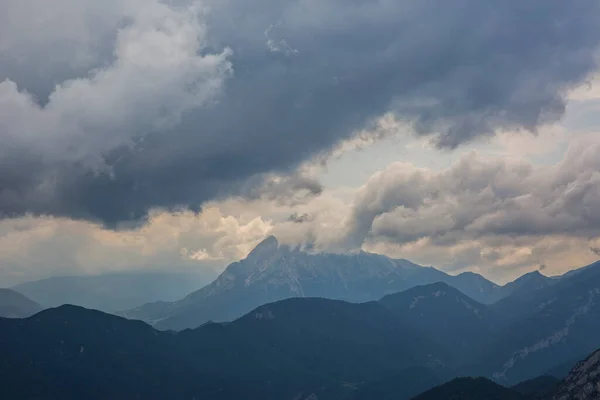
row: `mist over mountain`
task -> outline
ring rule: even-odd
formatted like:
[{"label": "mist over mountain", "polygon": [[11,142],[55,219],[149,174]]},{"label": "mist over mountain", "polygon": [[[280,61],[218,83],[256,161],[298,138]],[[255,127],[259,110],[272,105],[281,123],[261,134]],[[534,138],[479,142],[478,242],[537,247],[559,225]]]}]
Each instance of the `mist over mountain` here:
[{"label": "mist over mountain", "polygon": [[225,321],[234,319],[263,304],[291,297],[320,297],[357,302],[377,300],[384,296],[421,285],[443,282],[457,289],[480,303],[488,304],[516,292],[536,290],[552,280],[540,274],[531,274],[503,287],[495,284],[480,275],[469,272],[453,276],[432,267],[424,267],[403,259],[392,259],[382,255],[360,252],[353,254],[311,253],[280,244],[275,237],[271,236],[263,241],[243,260],[232,264],[212,283],[175,302],[154,302],[120,314],[127,317],[147,321],[157,328],[177,330],[196,327],[208,321]]},{"label": "mist over mountain", "polygon": [[232,264],[212,283],[178,301],[170,303],[151,303],[122,314],[128,317],[147,321],[160,329],[173,329],[177,330],[196,327],[208,321],[225,321],[237,318],[262,304],[293,297],[321,297],[358,302],[377,300],[385,295],[420,285],[443,281],[476,298],[486,300],[488,295],[498,286],[475,274],[448,275],[432,267],[423,267],[406,260],[396,260],[380,255],[363,252],[348,254],[311,253],[281,245],[275,237],[269,237],[262,242],[243,260]]},{"label": "mist over mountain", "polygon": [[[3,398],[59,398],[64,399],[95,398],[189,399],[230,400],[244,398],[257,398],[277,400],[325,400],[408,399],[456,377],[480,374],[489,379],[460,379],[425,393],[420,398],[480,399],[483,394],[497,400],[532,399],[550,386],[533,380],[513,389],[503,387],[542,375],[554,365],[566,363],[576,354],[590,347],[600,348],[594,302],[587,302],[585,312],[578,308],[577,300],[596,291],[592,287],[600,287],[598,268],[588,267],[528,296],[510,300],[532,308],[521,317],[507,318],[504,304],[483,305],[444,282],[418,286],[399,293],[384,296],[380,301],[357,303],[310,297],[296,297],[262,305],[231,322],[209,323],[179,332],[163,332],[144,323],[74,306],[65,306],[46,310],[26,319],[0,319],[0,372],[4,378],[0,393]],[[556,309],[547,314],[536,304],[547,296],[553,296]],[[595,358],[585,365],[585,382],[595,382]],[[564,315],[567,319],[568,329],[555,324]],[[260,259],[274,253],[259,247]],[[532,340],[534,344],[522,352],[521,347]]]},{"label": "mist over mountain", "polygon": [[148,272],[117,273],[92,276],[74,276],[56,277],[20,284],[13,288],[46,307],[55,307],[65,304],[70,304],[110,312],[116,312],[139,306],[152,301],[174,301],[194,291],[212,280],[217,275],[211,270],[206,269],[195,272],[188,273]]},{"label": "mist over mountain", "polygon": [[0,0],[0,287],[0,350],[0,400],[600,400],[600,260],[600,196],[600,0]]},{"label": "mist over mountain", "polygon": [[0,317],[11,318],[22,318],[30,316],[42,310],[42,306],[28,298],[22,294],[10,289],[4,289],[0,288]]}]

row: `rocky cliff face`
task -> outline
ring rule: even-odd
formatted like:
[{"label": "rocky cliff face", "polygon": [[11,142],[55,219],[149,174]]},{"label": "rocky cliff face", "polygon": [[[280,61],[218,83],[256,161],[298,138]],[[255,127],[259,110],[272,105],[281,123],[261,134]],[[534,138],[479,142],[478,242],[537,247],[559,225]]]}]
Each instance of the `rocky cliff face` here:
[{"label": "rocky cliff face", "polygon": [[579,363],[571,372],[552,399],[553,400],[596,400],[600,399],[600,349],[587,359]]}]

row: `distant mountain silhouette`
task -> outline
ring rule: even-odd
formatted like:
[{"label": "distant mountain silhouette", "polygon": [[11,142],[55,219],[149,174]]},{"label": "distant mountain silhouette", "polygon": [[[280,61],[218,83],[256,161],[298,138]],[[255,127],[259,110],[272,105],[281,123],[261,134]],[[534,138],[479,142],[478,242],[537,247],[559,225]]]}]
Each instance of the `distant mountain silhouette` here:
[{"label": "distant mountain silhouette", "polygon": [[559,281],[557,278],[548,277],[542,274],[538,271],[533,271],[522,276],[498,289],[493,296],[494,298],[494,302],[516,295],[516,296],[525,295],[550,286]]},{"label": "distant mountain silhouette", "polygon": [[528,400],[526,397],[517,392],[502,386],[486,378],[458,378],[447,383],[432,389],[416,397],[412,400],[506,400]]},{"label": "distant mountain silhouette", "polygon": [[74,276],[56,277],[24,283],[13,288],[46,307],[55,307],[65,304],[71,304],[111,312],[121,311],[136,307],[152,301],[171,301],[176,300],[194,291],[199,287],[211,281],[217,275],[209,271],[189,273],[169,273],[147,272],[116,273],[91,276]]},{"label": "distant mountain silhouette", "polygon": [[541,376],[524,381],[510,387],[512,390],[517,392],[532,399],[536,399],[550,396],[557,388],[561,380],[555,377],[546,375]]},{"label": "distant mountain silhouette", "polygon": [[[515,330],[505,341],[506,327],[514,323],[488,306],[479,303],[445,283],[433,283],[384,297],[380,302],[353,303],[319,298],[292,298],[263,305],[230,323],[206,323],[199,327],[178,332],[156,330],[145,323],[74,306],[64,306],[43,311],[25,319],[0,319],[0,398],[37,399],[54,398],[67,399],[189,399],[228,400],[250,398],[273,400],[344,400],[389,399],[404,400],[455,377],[481,374],[494,378],[493,372],[505,367],[501,361],[514,356],[512,349],[521,345],[521,335],[528,341],[532,332]],[[542,377],[508,389],[483,379],[457,380],[416,398],[513,400],[538,395],[544,385]],[[563,342],[546,342],[544,365],[521,358],[529,370],[518,369],[496,379],[508,383],[548,369],[549,365],[560,363],[564,355]],[[597,359],[592,357],[575,369],[578,378],[568,378],[570,394],[578,382],[595,382]],[[597,330],[589,330],[585,339],[600,346]],[[568,347],[580,350],[581,346],[566,340]],[[467,335],[471,341],[451,337],[455,335]],[[537,329],[543,333],[550,325],[541,324]],[[479,339],[478,335],[490,335],[489,341]],[[562,282],[551,287],[561,290]]]},{"label": "distant mountain silhouette", "polygon": [[396,260],[380,255],[363,252],[348,255],[321,253],[313,254],[280,245],[275,237],[269,237],[257,246],[244,260],[231,264],[214,282],[176,302],[156,302],[122,313],[125,317],[145,320],[160,329],[178,330],[196,327],[208,321],[228,321],[236,318],[263,304],[294,297],[322,297],[357,302],[377,300],[383,296],[417,286],[438,282],[444,282],[485,303],[499,287],[479,275],[468,273],[452,276],[431,267],[423,267],[406,260]]},{"label": "distant mountain silhouette", "polygon": [[64,306],[44,311],[32,317],[20,320],[0,319],[0,373],[3,383],[0,387],[0,398],[123,399],[139,398],[144,399],[226,399],[255,398],[279,400],[310,399],[311,394],[325,399],[341,399],[366,382],[414,367],[434,370],[446,362],[445,350],[409,326],[379,303],[354,304],[332,300],[307,298],[286,300],[263,306],[231,323],[223,324],[210,323],[196,329],[175,333],[158,331],[144,323],[73,306]]},{"label": "distant mountain silhouette", "polygon": [[0,317],[13,318],[21,318],[30,316],[42,310],[42,307],[37,303],[31,300],[22,294],[10,289],[0,289]]}]

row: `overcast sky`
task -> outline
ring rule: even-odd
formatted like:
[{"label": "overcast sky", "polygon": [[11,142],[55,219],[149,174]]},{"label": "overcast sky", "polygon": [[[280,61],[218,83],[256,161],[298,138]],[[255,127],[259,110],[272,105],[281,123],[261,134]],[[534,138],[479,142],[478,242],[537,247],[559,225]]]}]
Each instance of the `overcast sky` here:
[{"label": "overcast sky", "polygon": [[551,276],[600,259],[600,81],[597,77],[600,48],[600,3],[596,0],[381,0],[54,0],[1,0],[0,5],[0,287],[51,275],[90,274],[128,270],[159,270],[221,269],[246,255],[265,236],[273,234],[286,243],[342,253],[362,249],[437,267],[449,272],[476,271],[501,284],[536,268]]}]

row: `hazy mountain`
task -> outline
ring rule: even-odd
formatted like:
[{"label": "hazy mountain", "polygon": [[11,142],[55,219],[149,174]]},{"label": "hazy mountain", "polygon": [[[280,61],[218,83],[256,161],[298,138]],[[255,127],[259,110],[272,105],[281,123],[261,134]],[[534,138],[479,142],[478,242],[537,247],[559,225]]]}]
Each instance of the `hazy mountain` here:
[{"label": "hazy mountain", "polygon": [[494,302],[514,295],[518,296],[523,294],[527,295],[536,291],[550,286],[559,281],[559,278],[555,277],[548,277],[542,274],[538,271],[534,271],[524,275],[509,283],[497,289],[492,296],[494,300]]},{"label": "hazy mountain", "polygon": [[561,384],[552,397],[552,400],[595,400],[600,399],[600,349],[583,361],[577,364],[567,377]]},{"label": "hazy mountain", "polygon": [[452,350],[463,357],[483,343],[495,332],[499,325],[498,317],[484,305],[479,303],[447,284],[440,282],[424,286],[420,286],[395,294],[385,296],[380,302],[415,327],[426,333],[439,343]]},{"label": "hazy mountain", "polygon": [[527,400],[528,398],[515,391],[502,386],[487,379],[481,378],[458,378],[442,385],[436,387],[414,398],[413,400],[506,400]]},{"label": "hazy mountain", "polygon": [[505,316],[509,322],[495,337],[480,358],[480,363],[484,365],[496,365],[493,373],[496,378],[508,382],[514,382],[535,377],[558,365],[563,364],[582,354],[588,354],[600,345],[600,299],[600,263],[596,263],[576,273],[565,276],[552,285],[536,291],[511,296],[491,306],[492,310]]},{"label": "hazy mountain", "polygon": [[10,289],[0,289],[0,317],[11,318],[22,318],[30,316],[42,310],[42,307],[37,303],[31,300],[22,294]]},{"label": "hazy mountain", "polygon": [[172,329],[177,330],[196,327],[208,321],[225,321],[234,319],[263,304],[293,297],[322,297],[358,302],[376,300],[386,295],[416,286],[443,281],[477,299],[486,298],[496,285],[475,274],[470,273],[451,276],[432,267],[423,267],[406,260],[391,259],[384,256],[363,252],[345,255],[324,253],[314,254],[281,246],[274,237],[270,237],[257,246],[244,260],[231,264],[214,282],[178,301],[170,303],[156,302],[122,313],[127,317],[145,320],[160,329]]},{"label": "hazy mountain", "polygon": [[54,307],[66,304],[71,304],[111,312],[126,310],[153,301],[173,301],[181,298],[214,279],[216,274],[208,269],[200,272],[188,273],[144,273],[140,272],[107,274],[95,276],[79,276],[57,277],[20,284],[13,288],[46,307]]},{"label": "hazy mountain", "polygon": [[225,324],[207,324],[199,328],[178,333],[158,331],[143,323],[73,306],[65,306],[44,311],[25,320],[0,319],[0,373],[3,383],[0,387],[0,398],[123,399],[186,399],[197,398],[219,400],[247,398],[282,400],[343,399],[367,382],[413,368],[433,368],[445,362],[443,350],[400,320],[396,315],[378,303],[355,304],[323,299],[290,299],[261,307],[234,322]]},{"label": "hazy mountain", "polygon": [[501,291],[502,287],[488,280],[484,277],[478,274],[471,272],[464,272],[456,276],[446,275],[445,279],[440,279],[440,281],[444,282],[454,287],[471,298],[483,304],[490,304],[496,301],[502,297]]}]

